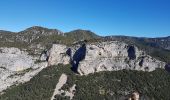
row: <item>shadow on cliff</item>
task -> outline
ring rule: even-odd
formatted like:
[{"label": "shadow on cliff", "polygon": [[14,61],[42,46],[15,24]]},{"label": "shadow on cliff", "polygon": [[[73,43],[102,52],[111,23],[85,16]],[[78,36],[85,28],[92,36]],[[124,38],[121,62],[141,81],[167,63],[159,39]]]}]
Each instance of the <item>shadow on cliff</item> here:
[{"label": "shadow on cliff", "polygon": [[165,70],[169,72],[170,72],[170,63],[169,63],[165,65]]},{"label": "shadow on cliff", "polygon": [[[71,65],[72,65],[71,69],[73,72],[78,73],[77,69],[78,69],[79,62],[82,61],[83,59],[85,59],[85,56],[86,56],[86,44],[83,44],[74,54],[73,57],[72,57],[72,52],[71,49],[69,48],[66,53],[68,54],[70,57],[71,58],[70,60]],[[71,57],[72,57],[72,58]]]},{"label": "shadow on cliff", "polygon": [[135,55],[136,51],[135,53],[135,47],[133,46],[129,46],[128,51],[127,49],[129,59],[132,60],[136,59],[136,53]]}]

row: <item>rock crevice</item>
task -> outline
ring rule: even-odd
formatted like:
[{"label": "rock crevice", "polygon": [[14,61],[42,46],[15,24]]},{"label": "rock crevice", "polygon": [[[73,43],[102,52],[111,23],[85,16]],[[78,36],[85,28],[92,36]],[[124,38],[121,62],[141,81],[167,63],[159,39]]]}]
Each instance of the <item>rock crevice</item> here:
[{"label": "rock crevice", "polygon": [[[116,41],[112,41],[108,42],[104,42],[79,45],[76,44],[76,45],[70,47],[64,46],[66,45],[54,44],[50,51],[51,52],[48,61],[49,65],[53,65],[61,63],[66,64],[72,63],[72,70],[82,75],[86,75],[92,73],[102,71],[113,71],[125,69],[130,70],[134,70],[151,71],[155,70],[157,68],[164,68],[165,64],[165,63],[154,58],[148,55],[143,51],[138,49],[136,46],[132,46],[122,42]],[[65,53],[67,55],[61,55],[61,53]]]}]

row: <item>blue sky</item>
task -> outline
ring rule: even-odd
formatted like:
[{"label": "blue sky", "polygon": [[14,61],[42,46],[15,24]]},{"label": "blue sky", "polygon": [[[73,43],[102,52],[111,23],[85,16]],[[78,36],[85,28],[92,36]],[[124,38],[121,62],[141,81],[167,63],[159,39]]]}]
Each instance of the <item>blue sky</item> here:
[{"label": "blue sky", "polygon": [[66,32],[77,29],[85,29],[90,30],[100,35],[123,35],[143,37],[153,37],[170,36],[170,0],[0,0],[0,29],[3,30],[16,31],[14,32],[20,31],[32,26],[41,26],[45,27],[58,29],[64,32]]}]

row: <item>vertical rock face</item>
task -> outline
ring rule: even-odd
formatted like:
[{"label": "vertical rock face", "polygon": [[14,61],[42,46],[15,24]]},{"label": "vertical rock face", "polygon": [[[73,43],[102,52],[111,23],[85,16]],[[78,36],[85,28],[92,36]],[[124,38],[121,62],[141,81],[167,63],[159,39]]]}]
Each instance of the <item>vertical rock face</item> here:
[{"label": "vertical rock face", "polygon": [[169,72],[170,72],[170,63],[169,63],[165,65],[165,70]]},{"label": "vertical rock face", "polygon": [[129,46],[128,51],[127,49],[129,59],[132,60],[136,59],[135,49],[134,46]]},{"label": "vertical rock face", "polygon": [[84,60],[80,62],[78,69],[78,72],[81,74],[87,74],[102,71],[123,70],[121,69],[137,70],[148,71],[152,71],[156,69],[157,68],[164,68],[162,67],[166,64],[165,63],[157,60],[148,55],[147,55],[142,51],[138,50],[138,48],[133,46],[130,46],[124,43],[116,41],[111,41],[113,42],[104,42],[96,44],[87,45],[87,51],[86,56]]},{"label": "vertical rock face", "polygon": [[[111,41],[109,42],[105,42],[95,43],[84,45],[86,44],[80,45],[82,46],[77,45],[67,48],[66,46],[57,44],[53,45],[53,46],[50,51],[51,52],[50,55],[48,62],[49,62],[49,65],[53,65],[61,63],[66,64],[67,64],[71,61],[73,71],[80,73],[82,75],[87,75],[87,74],[101,71],[105,71],[120,70],[124,69],[131,70],[154,71],[157,68],[164,68],[165,64],[165,63],[155,59],[150,56],[145,54],[145,52],[138,49],[137,47],[133,46],[129,46],[129,45],[122,42],[116,41]],[[68,55],[64,55],[65,52]]]},{"label": "vertical rock face", "polygon": [[32,57],[27,55],[27,53],[19,50],[18,48],[0,48],[1,49],[0,58],[1,59],[0,62],[0,66],[9,70],[14,71],[21,71],[25,69],[30,68],[32,65],[33,67],[34,62]]},{"label": "vertical rock face", "polygon": [[86,45],[84,44],[77,50],[76,51],[73,56],[71,60],[72,68],[71,69],[75,72],[77,72],[78,66],[81,60],[82,61],[84,58],[85,60],[86,52]]},{"label": "vertical rock face", "polygon": [[49,51],[48,65],[51,66],[52,65],[56,65],[60,63],[65,64],[69,64],[70,58],[71,57],[67,56],[66,52],[68,48],[64,45],[58,44],[54,44],[50,50]]},{"label": "vertical rock face", "polygon": [[6,89],[12,85],[22,83],[30,80],[30,79],[44,68],[47,67],[47,62],[35,63],[35,62],[37,58],[27,54],[29,53],[25,51],[21,51],[20,49],[11,47],[13,48],[0,48],[0,92]]}]

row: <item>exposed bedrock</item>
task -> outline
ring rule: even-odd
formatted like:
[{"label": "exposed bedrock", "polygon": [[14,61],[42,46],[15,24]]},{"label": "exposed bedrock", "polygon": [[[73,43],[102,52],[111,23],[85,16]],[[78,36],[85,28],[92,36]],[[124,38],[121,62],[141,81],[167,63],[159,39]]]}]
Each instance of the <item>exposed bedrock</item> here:
[{"label": "exposed bedrock", "polygon": [[79,45],[75,45],[70,47],[68,47],[64,45],[58,44],[54,44],[50,51],[48,63],[50,64],[48,65],[53,65],[61,63],[63,64],[67,64],[71,63],[72,65],[72,70],[81,74],[82,75],[88,75],[86,74],[102,71],[109,71],[126,69],[129,70],[134,70],[151,71],[155,70],[157,68],[164,68],[165,64],[165,63],[154,58],[153,58],[145,53],[144,51],[139,50],[136,46],[132,46],[122,42],[116,41],[113,41],[109,42],[103,42]]},{"label": "exposed bedrock", "polygon": [[68,49],[65,45],[57,44],[53,44],[52,48],[49,50],[48,65],[48,66],[60,64],[69,64],[70,62],[70,58],[66,53],[66,52]]},{"label": "exposed bedrock", "polygon": [[28,52],[20,50],[20,49],[12,47],[10,48],[5,47],[1,47],[0,50],[0,92],[1,92],[9,87],[13,85],[15,85],[29,81],[30,79],[38,73],[44,68],[47,67],[47,62],[43,62],[35,63],[36,62],[38,58],[35,56],[34,58],[33,56],[28,54]]}]

